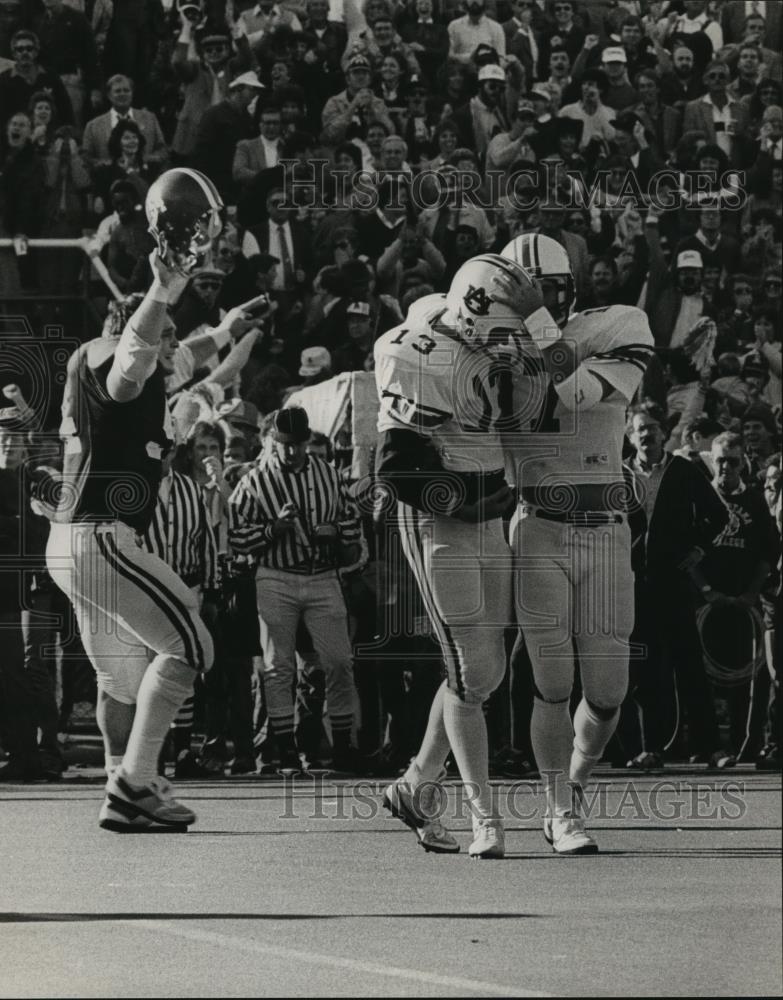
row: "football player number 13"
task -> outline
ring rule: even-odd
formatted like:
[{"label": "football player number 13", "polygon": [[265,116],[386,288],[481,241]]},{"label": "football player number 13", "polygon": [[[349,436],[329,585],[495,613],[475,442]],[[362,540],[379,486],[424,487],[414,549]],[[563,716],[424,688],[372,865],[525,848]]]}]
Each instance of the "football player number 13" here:
[{"label": "football player number 13", "polygon": [[[414,350],[423,355],[429,354],[436,346],[436,342],[425,334],[418,333],[414,335],[416,339],[411,345]],[[410,334],[410,330],[406,329],[402,329],[398,335],[389,343],[397,345],[402,344],[405,338]]]}]

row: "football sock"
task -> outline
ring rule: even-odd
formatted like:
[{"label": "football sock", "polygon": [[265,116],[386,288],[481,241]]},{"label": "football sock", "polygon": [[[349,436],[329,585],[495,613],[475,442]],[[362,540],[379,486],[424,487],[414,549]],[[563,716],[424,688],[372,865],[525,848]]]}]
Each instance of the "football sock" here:
[{"label": "football sock", "polygon": [[171,657],[158,655],[153,659],[144,675],[138,692],[135,717],[122,764],[123,771],[130,784],[140,787],[147,786],[157,776],[159,754],[172,721],[187,697],[192,693],[196,672],[185,663]]},{"label": "football sock", "polygon": [[[443,717],[444,696],[448,683],[444,681],[436,692],[430,710],[426,731],[419,751],[405,775],[405,779],[413,786],[420,780],[439,780],[443,772],[445,761],[450,750],[449,741]],[[412,771],[415,763],[417,771]]]},{"label": "football sock", "polygon": [[600,760],[607,744],[615,730],[619,719],[620,709],[607,710],[597,709],[582,697],[574,716],[574,730],[573,751],[570,763],[570,781],[585,788],[593,769]]},{"label": "football sock", "polygon": [[443,718],[450,745],[466,790],[473,815],[475,819],[496,818],[488,772],[488,741],[486,725],[481,703],[464,701],[452,690],[446,689],[443,696]]},{"label": "football sock", "polygon": [[548,702],[536,697],[534,701],[531,723],[531,740],[546,799],[548,815],[561,815],[571,810],[571,790],[568,782],[573,740],[573,732],[568,699],[558,702]]}]

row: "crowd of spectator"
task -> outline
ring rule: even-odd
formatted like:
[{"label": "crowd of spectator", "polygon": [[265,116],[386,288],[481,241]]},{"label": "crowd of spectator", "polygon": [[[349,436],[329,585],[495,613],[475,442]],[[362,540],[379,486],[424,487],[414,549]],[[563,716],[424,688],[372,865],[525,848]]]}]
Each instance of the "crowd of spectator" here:
[{"label": "crowd of spectator", "polygon": [[[276,747],[264,692],[264,664],[252,589],[253,565],[230,546],[230,495],[251,462],[281,446],[275,416],[291,394],[345,374],[372,371],[374,342],[422,296],[445,290],[461,263],[522,233],[541,232],[561,242],[570,256],[580,310],[624,303],[646,309],[657,348],[628,427],[628,473],[644,497],[637,537],[648,555],[638,561],[634,684],[611,755],[613,762],[651,769],[678,755],[724,767],[743,760],[778,767],[781,318],[783,283],[783,4],[767,0],[103,0],[0,0],[0,295],[18,313],[20,300],[58,302],[88,296],[111,331],[127,309],[111,300],[147,289],[151,248],[143,201],[153,179],[170,166],[191,166],[211,177],[225,203],[225,230],[172,312],[169,385],[180,441],[173,472],[201,486],[220,563],[198,580],[222,653],[194,708],[207,740],[198,752],[191,745],[192,705],[180,721],[173,748],[180,777],[223,773],[233,745],[233,774],[291,762],[291,741]],[[382,533],[361,484],[352,483],[356,516],[364,522],[362,560],[340,570],[349,607],[359,725],[354,766],[397,768],[415,751],[439,675],[439,656],[390,530]],[[5,708],[0,741],[26,774],[56,776],[64,766],[57,748],[51,646],[74,641],[71,628],[43,630],[40,642],[28,621],[14,667],[0,667]],[[487,706],[497,769],[521,775],[533,769],[526,728],[530,697],[524,643],[516,643],[507,682]],[[5,557],[17,553],[24,511],[18,501],[19,470],[35,456],[22,384],[0,415],[0,537]],[[297,629],[297,746],[312,762],[329,751],[320,728],[328,681],[307,628]],[[4,621],[58,604],[40,565],[20,590],[10,562],[0,575]],[[351,479],[350,433],[337,428],[331,439],[315,435],[308,447]],[[81,250],[29,246],[29,240],[83,237],[107,267],[114,291],[107,291]],[[666,549],[684,494],[691,498],[692,534]],[[272,307],[251,317],[236,307],[261,294]],[[32,724],[24,734],[14,711],[21,701]],[[714,622],[734,622],[730,643]],[[93,333],[69,327],[67,335],[84,340]],[[675,684],[682,712],[672,723]],[[695,547],[700,577],[688,572]],[[38,726],[38,758],[29,740]],[[725,519],[708,510],[715,497]]]}]

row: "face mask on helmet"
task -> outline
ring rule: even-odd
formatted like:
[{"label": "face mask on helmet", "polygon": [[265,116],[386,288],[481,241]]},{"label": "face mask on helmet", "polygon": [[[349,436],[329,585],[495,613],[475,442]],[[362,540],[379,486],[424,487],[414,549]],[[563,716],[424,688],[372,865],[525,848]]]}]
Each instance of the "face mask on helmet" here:
[{"label": "face mask on helmet", "polygon": [[538,281],[543,293],[545,306],[561,329],[566,325],[576,296],[575,285],[568,256],[563,246],[553,238],[538,234],[528,234],[514,238],[502,251],[502,257],[513,261],[534,279]]},{"label": "face mask on helmet", "polygon": [[153,183],[147,195],[145,206],[150,232],[157,244],[159,256],[164,263],[184,275],[189,275],[202,266],[206,257],[223,228],[223,203],[212,182],[200,172],[187,168],[176,168],[166,172]]}]

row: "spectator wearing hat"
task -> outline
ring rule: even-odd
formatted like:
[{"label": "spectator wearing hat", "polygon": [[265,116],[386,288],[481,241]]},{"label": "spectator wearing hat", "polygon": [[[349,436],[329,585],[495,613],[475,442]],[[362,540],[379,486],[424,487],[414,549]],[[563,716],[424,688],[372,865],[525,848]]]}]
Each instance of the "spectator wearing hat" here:
[{"label": "spectator wearing hat", "polygon": [[514,116],[509,130],[497,134],[490,140],[487,150],[485,169],[488,175],[492,172],[509,171],[513,164],[521,160],[536,162],[536,154],[531,144],[535,139],[537,134],[535,124],[536,114],[533,102],[521,97],[517,102]]},{"label": "spectator wearing hat", "polygon": [[702,292],[703,260],[698,250],[685,250],[676,255],[674,268],[669,269],[662,251],[657,217],[651,214],[647,218],[646,233],[650,254],[650,267],[645,308],[649,316],[651,328],[657,347],[676,347],[682,345],[691,329],[702,316],[712,314],[712,309],[706,301]]},{"label": "spectator wearing hat", "polygon": [[450,37],[446,26],[433,18],[433,0],[415,0],[416,19],[406,22],[400,29],[400,36],[416,56],[421,69],[421,78],[430,91],[434,89],[438,72],[445,61],[450,48]]},{"label": "spectator wearing hat", "polygon": [[318,346],[306,347],[301,353],[300,366],[297,373],[303,380],[299,385],[293,386],[286,392],[286,396],[300,389],[318,384],[331,378],[334,373],[331,353],[324,347]]},{"label": "spectator wearing hat", "polygon": [[501,23],[506,39],[506,48],[507,54],[517,56],[525,72],[526,80],[531,81],[537,79],[540,56],[539,36],[535,29],[533,21],[534,7],[532,0],[512,0],[511,6],[512,14],[511,18]]},{"label": "spectator wearing hat", "polygon": [[282,156],[283,141],[281,137],[282,118],[279,104],[275,101],[265,102],[258,114],[259,128],[259,136],[253,139],[241,139],[237,144],[232,167],[232,176],[237,185],[245,186],[254,180],[260,171],[277,166]]},{"label": "spectator wearing hat", "polygon": [[660,85],[661,97],[664,103],[683,113],[686,104],[699,98],[704,94],[706,88],[701,73],[697,72],[694,53],[690,45],[683,41],[673,46],[671,58],[672,66],[671,70],[665,71],[660,75]]},{"label": "spectator wearing hat", "polygon": [[21,28],[12,35],[10,47],[14,62],[12,68],[0,74],[0,104],[4,123],[15,113],[27,110],[30,100],[35,93],[42,90],[51,94],[57,109],[57,118],[61,124],[72,124],[74,119],[72,105],[66,89],[58,74],[49,68],[42,65],[39,60],[40,44],[38,37],[34,32]]},{"label": "spectator wearing hat", "polygon": [[345,71],[346,90],[329,98],[324,107],[321,116],[322,128],[322,140],[332,146],[349,138],[349,132],[361,133],[371,122],[381,121],[391,135],[394,129],[383,101],[374,95],[371,89],[371,64],[364,55],[358,54],[351,57],[347,64]]},{"label": "spectator wearing hat", "polygon": [[731,73],[726,64],[718,60],[712,60],[705,69],[703,79],[708,91],[703,97],[686,103],[682,127],[686,131],[697,130],[704,132],[708,142],[718,144],[733,165],[739,165],[742,158],[742,139],[748,127],[748,110],[742,103],[732,98],[727,90]]},{"label": "spectator wearing hat", "polygon": [[144,138],[146,160],[160,170],[164,168],[168,159],[168,151],[159,121],[154,113],[146,109],[133,107],[134,85],[130,78],[121,74],[116,74],[107,81],[106,94],[111,106],[109,111],[90,120],[86,125],[82,139],[82,155],[93,171],[97,166],[111,163],[109,143],[113,130],[120,121],[129,119],[135,122]]},{"label": "spectator wearing hat", "polygon": [[583,124],[579,146],[585,152],[595,141],[601,149],[614,140],[615,134],[613,123],[616,116],[613,110],[604,105],[603,96],[607,87],[606,75],[600,70],[586,70],[580,79],[581,99],[577,102],[565,105],[559,112],[560,117],[575,120]]},{"label": "spectator wearing hat", "polygon": [[44,11],[33,18],[31,25],[39,38],[43,62],[53,71],[59,75],[68,93],[74,114],[74,121],[77,127],[83,127],[85,119],[84,111],[86,103],[96,110],[102,99],[97,47],[90,23],[82,12],[59,0],[48,0]]},{"label": "spectator wearing hat", "polygon": [[177,124],[172,143],[172,152],[185,160],[193,154],[200,121],[206,110],[227,98],[230,77],[229,63],[232,57],[231,37],[227,26],[209,23],[197,29],[191,20],[180,12],[181,28],[171,59],[171,66],[182,87],[182,105],[177,116]]},{"label": "spectator wearing hat", "polygon": [[495,64],[489,64],[481,67],[478,74],[478,94],[470,99],[467,105],[455,113],[454,120],[460,130],[461,144],[474,150],[483,161],[490,141],[497,134],[509,131],[510,123],[506,108],[506,75],[503,69]]},{"label": "spectator wearing hat", "polygon": [[622,46],[611,46],[604,49],[601,56],[602,67],[607,77],[607,87],[602,97],[604,104],[618,112],[624,111],[638,102],[639,98],[638,93],[629,81],[627,69],[627,58],[625,50]]},{"label": "spectator wearing hat", "polygon": [[577,23],[575,19],[576,7],[573,0],[554,0],[552,7],[555,24],[541,34],[540,52],[541,64],[545,67],[549,64],[550,54],[556,50],[562,50],[568,53],[570,63],[573,64],[582,49],[586,36],[585,32]]},{"label": "spectator wearing hat", "polygon": [[229,85],[227,98],[208,108],[204,113],[199,124],[193,152],[193,164],[212,180],[228,204],[235,204],[238,190],[231,173],[237,144],[242,140],[252,138],[256,132],[249,110],[251,104],[266,89],[252,70],[239,75]]},{"label": "spectator wearing hat", "polygon": [[634,77],[634,84],[640,99],[631,109],[646,130],[650,138],[650,144],[657,159],[663,162],[670,151],[674,149],[682,133],[682,116],[680,112],[662,102],[658,75],[653,71],[645,68],[638,71]]},{"label": "spectator wearing hat", "polygon": [[352,767],[351,733],[354,694],[352,651],[347,625],[347,611],[337,575],[337,566],[357,563],[361,553],[361,529],[357,510],[335,468],[306,451],[311,431],[306,412],[297,406],[277,411],[271,421],[271,448],[240,481],[229,499],[230,516],[229,542],[236,552],[254,557],[258,564],[256,580],[264,666],[264,686],[270,723],[281,754],[281,769],[296,771],[302,769],[294,739],[294,705],[291,690],[296,673],[296,637],[300,622],[307,628],[320,663],[326,674],[326,696],[332,732],[334,768],[345,769]]},{"label": "spectator wearing hat", "polygon": [[346,312],[347,336],[335,349],[332,356],[334,373],[339,374],[343,372],[371,370],[373,355],[374,335],[373,318],[369,303],[362,301],[353,301],[348,306]]},{"label": "spectator wearing hat", "polygon": [[505,35],[499,23],[487,15],[485,0],[469,0],[465,7],[466,13],[448,24],[449,48],[449,57],[469,64],[477,47],[482,43],[491,46],[499,56],[506,56],[506,44]]}]

